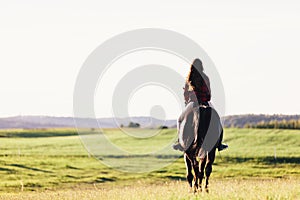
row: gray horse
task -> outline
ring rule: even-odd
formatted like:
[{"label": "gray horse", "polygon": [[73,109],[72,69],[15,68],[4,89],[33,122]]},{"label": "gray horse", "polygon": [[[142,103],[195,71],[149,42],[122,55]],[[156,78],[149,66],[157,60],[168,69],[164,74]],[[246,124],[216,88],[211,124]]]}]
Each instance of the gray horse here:
[{"label": "gray horse", "polygon": [[[187,172],[187,180],[191,188],[195,192],[198,190],[202,191],[202,182],[204,178],[204,174],[206,179],[205,186],[206,191],[208,192],[209,177],[212,171],[212,165],[215,159],[216,148],[220,141],[220,135],[223,135],[223,130],[220,118],[218,114],[215,109],[209,106],[196,106],[191,113],[186,116],[182,124],[184,126],[179,137],[179,141],[181,145],[184,149],[184,158],[186,166]],[[192,170],[195,172],[193,176]]]}]

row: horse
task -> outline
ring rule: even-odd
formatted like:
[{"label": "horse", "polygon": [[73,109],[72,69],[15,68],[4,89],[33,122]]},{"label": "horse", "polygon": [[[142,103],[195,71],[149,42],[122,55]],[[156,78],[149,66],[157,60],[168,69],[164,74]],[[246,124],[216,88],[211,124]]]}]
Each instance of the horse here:
[{"label": "horse", "polygon": [[[212,166],[214,162],[215,158],[217,144],[218,144],[220,135],[223,134],[223,130],[220,117],[214,108],[209,106],[196,106],[190,114],[186,117],[182,134],[181,144],[184,148],[184,159],[186,167],[186,177],[189,185],[191,189],[195,192],[202,191],[202,183],[205,174],[205,191],[208,192],[209,178],[212,172]],[[193,176],[192,170],[195,172]],[[199,158],[199,161],[196,159]]]}]

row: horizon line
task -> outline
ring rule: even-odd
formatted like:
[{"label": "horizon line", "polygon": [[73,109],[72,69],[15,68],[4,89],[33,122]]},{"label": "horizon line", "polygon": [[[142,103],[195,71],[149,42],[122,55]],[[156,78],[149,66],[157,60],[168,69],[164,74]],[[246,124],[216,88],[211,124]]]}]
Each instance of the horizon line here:
[{"label": "horizon line", "polygon": [[[78,117],[72,116],[54,115],[34,115],[27,114],[23,115],[16,115],[4,116],[0,116],[0,119],[6,118],[21,117],[48,117],[65,118],[74,118],[91,119],[95,119],[96,118],[91,117]],[[229,114],[222,117],[237,116],[254,115],[258,115],[275,116],[300,116],[300,114],[289,114],[275,113],[271,114],[267,113],[246,113],[242,114]],[[176,118],[168,119],[161,119],[150,116],[143,115],[145,116],[137,116],[119,117],[112,117],[114,116],[108,117],[96,117],[97,120],[98,119],[104,119],[125,118],[136,118],[149,117],[154,118],[160,120],[176,120]]]}]

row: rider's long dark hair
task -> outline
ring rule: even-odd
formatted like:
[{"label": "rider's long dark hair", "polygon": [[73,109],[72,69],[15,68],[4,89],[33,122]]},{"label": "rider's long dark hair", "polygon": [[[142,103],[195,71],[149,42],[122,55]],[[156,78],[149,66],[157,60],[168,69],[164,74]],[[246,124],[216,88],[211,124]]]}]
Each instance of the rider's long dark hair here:
[{"label": "rider's long dark hair", "polygon": [[201,74],[202,74],[204,69],[203,68],[202,61],[198,58],[196,58],[193,62],[190,68],[190,71],[186,79],[187,84],[195,91],[200,90],[199,88],[201,85],[205,84],[205,82]]}]

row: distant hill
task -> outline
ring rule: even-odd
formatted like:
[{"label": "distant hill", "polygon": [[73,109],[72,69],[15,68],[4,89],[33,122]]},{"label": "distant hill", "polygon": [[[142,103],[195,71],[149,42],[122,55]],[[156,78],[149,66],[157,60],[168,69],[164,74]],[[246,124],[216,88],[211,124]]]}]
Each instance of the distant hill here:
[{"label": "distant hill", "polygon": [[[0,118],[0,129],[12,129],[16,128],[27,129],[49,128],[70,127],[76,127],[75,122],[73,117],[62,117],[40,116],[16,116],[14,117]],[[156,128],[160,126],[176,127],[176,120],[169,120],[165,121],[157,119],[150,117],[133,117],[131,118],[98,118],[97,122],[90,118],[77,118],[77,126],[81,128],[98,128],[98,122],[101,128],[115,128],[121,125],[127,126],[130,122],[139,123],[141,126],[141,128]],[[223,118],[225,127],[237,127],[241,128],[248,124],[249,125],[255,125],[262,122],[279,121],[300,120],[300,115],[262,115],[247,114],[245,115],[237,115],[227,116]]]},{"label": "distant hill", "polygon": [[[75,127],[75,121],[73,117],[62,117],[40,116],[14,116],[16,117],[0,118],[0,129],[12,129],[16,128],[27,129],[48,128],[71,127]],[[172,127],[176,126],[176,120],[168,120],[164,121],[150,117],[133,117],[131,118],[98,118],[97,121],[90,118],[76,118],[77,126],[81,128],[99,128],[99,124],[101,128],[114,128],[118,127],[122,125],[127,126],[131,122],[139,123],[142,128],[155,128],[161,126],[165,126]]]},{"label": "distant hill", "polygon": [[244,115],[236,115],[228,116],[224,117],[224,126],[227,127],[237,127],[241,128],[246,126],[247,125],[253,126],[263,122],[266,123],[268,123],[272,121],[276,121],[280,122],[286,120],[284,121],[296,120],[296,121],[300,120],[300,115],[266,115],[262,114],[258,115],[250,114],[246,114]]}]

